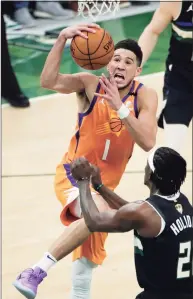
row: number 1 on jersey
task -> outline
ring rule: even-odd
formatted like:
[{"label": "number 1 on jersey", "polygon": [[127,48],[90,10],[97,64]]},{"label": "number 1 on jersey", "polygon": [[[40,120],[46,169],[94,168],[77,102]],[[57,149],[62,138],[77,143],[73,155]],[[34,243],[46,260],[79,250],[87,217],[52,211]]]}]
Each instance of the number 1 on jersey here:
[{"label": "number 1 on jersey", "polygon": [[106,160],[107,158],[108,153],[109,151],[110,145],[110,141],[111,140],[107,139],[106,140],[105,146],[102,158],[102,160]]}]

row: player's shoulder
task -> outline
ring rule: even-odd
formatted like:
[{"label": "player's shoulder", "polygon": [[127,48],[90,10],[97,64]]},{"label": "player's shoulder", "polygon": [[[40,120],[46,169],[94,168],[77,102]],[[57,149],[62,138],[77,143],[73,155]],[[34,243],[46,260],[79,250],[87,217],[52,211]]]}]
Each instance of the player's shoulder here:
[{"label": "player's shoulder", "polygon": [[134,219],[137,221],[145,223],[144,222],[150,217],[154,217],[155,215],[157,216],[155,209],[148,203],[148,199],[135,201],[126,205],[122,207],[123,211],[123,216],[125,213],[125,215],[129,216],[130,219]]},{"label": "player's shoulder", "polygon": [[86,72],[82,72],[80,73],[76,73],[75,76],[78,77],[79,77],[79,79],[83,82],[85,86],[93,83],[98,82],[99,78],[99,77],[91,73]]},{"label": "player's shoulder", "polygon": [[145,85],[142,85],[139,89],[137,94],[140,101],[147,101],[147,99],[151,99],[151,100],[153,99],[157,101],[158,101],[158,96],[156,90],[152,88]]},{"label": "player's shoulder", "polygon": [[[84,91],[88,94],[90,95],[91,92],[91,95],[95,92],[99,82],[99,77],[93,74],[85,72],[81,73],[79,73],[80,79],[81,80],[84,87]],[[89,97],[90,99],[90,96]]]},{"label": "player's shoulder", "polygon": [[145,93],[149,92],[148,93],[150,92],[158,94],[156,93],[158,92],[154,91],[156,90],[148,86],[142,82],[138,80],[135,80],[136,86],[138,87],[139,85],[140,89],[139,87],[138,89],[138,93]]}]

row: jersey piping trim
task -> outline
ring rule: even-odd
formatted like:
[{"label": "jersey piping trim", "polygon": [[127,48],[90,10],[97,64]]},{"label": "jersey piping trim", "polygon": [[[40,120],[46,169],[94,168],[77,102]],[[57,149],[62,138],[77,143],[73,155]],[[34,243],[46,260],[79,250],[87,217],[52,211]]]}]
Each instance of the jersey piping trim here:
[{"label": "jersey piping trim", "polygon": [[156,208],[151,204],[147,201],[145,202],[148,203],[156,212],[160,217],[161,219],[161,227],[159,233],[154,237],[157,237],[164,231],[166,224],[165,220],[163,218]]},{"label": "jersey piping trim", "polygon": [[168,196],[161,195],[159,194],[155,194],[155,195],[163,198],[169,201],[175,201],[180,195],[180,191],[176,192],[178,193]]},{"label": "jersey piping trim", "polygon": [[137,88],[135,92],[134,105],[134,109],[136,118],[138,118],[139,114],[138,108],[137,105],[137,94],[138,90],[144,85],[141,83],[140,83]]}]

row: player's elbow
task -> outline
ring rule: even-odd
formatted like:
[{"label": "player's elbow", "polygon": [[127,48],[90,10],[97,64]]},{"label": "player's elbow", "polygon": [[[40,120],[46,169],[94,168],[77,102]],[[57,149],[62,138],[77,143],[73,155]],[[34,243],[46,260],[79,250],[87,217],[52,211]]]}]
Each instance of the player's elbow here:
[{"label": "player's elbow", "polygon": [[90,223],[86,223],[86,224],[88,228],[91,233],[96,232],[97,232],[97,224],[93,222],[88,222]]},{"label": "player's elbow", "polygon": [[90,219],[85,219],[86,224],[90,232],[92,233],[97,231],[98,225],[96,221],[94,220],[96,219],[92,219],[88,218]]},{"label": "player's elbow", "polygon": [[101,223],[100,216],[97,215],[91,218],[89,216],[89,219],[85,219],[86,224],[90,232],[100,232],[101,230],[100,231],[101,227]]},{"label": "player's elbow", "polygon": [[145,28],[144,32],[146,32],[146,34],[151,36],[153,38],[158,38],[161,32],[159,31],[157,27],[156,27],[151,23]]},{"label": "player's elbow", "polygon": [[55,77],[50,77],[50,76],[43,73],[42,72],[40,79],[40,84],[42,88],[48,89],[55,90],[57,82],[57,78]]},{"label": "player's elbow", "polygon": [[51,81],[45,80],[47,79],[43,76],[41,76],[40,81],[40,86],[43,88],[48,89],[52,89],[52,85],[54,85],[49,82]]},{"label": "player's elbow", "polygon": [[146,142],[145,143],[143,146],[143,150],[146,152],[148,152],[155,146],[156,140],[154,139],[150,140],[149,140]]}]

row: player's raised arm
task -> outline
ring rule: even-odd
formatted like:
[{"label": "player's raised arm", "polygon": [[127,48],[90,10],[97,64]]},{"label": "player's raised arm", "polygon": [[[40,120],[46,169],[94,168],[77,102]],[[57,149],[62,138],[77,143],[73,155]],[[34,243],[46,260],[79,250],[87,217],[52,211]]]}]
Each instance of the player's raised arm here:
[{"label": "player's raised arm", "polygon": [[138,145],[146,151],[147,151],[151,150],[154,146],[156,142],[157,124],[156,118],[156,114],[158,103],[157,93],[153,89],[143,86],[138,92],[138,106],[139,114],[137,119],[129,115],[129,116],[123,119],[123,121],[125,125],[131,133],[135,140]]},{"label": "player's raised arm", "polygon": [[142,64],[143,64],[147,61],[153,50],[158,40],[159,36],[169,24],[173,18],[173,15],[177,14],[176,12],[179,8],[179,4],[177,1],[176,3],[170,2],[160,2],[160,6],[158,8],[155,12],[151,21],[146,28],[145,28],[138,41],[138,43],[142,50],[143,54],[143,60]]},{"label": "player's raised arm", "polygon": [[[100,184],[98,189],[100,193],[108,203],[116,208],[115,210],[109,210],[104,212],[99,211],[92,197],[90,187],[90,177],[93,176],[93,166],[84,158],[79,158],[73,162],[71,166],[71,171],[74,178],[78,181],[78,185],[80,194],[80,200],[82,212],[88,229],[92,232],[125,232],[130,230],[135,229],[141,232],[143,236],[150,237],[154,237],[159,233],[161,225],[161,220],[160,218],[151,206],[142,201],[130,203],[121,198],[115,193],[110,190],[106,187]],[[92,179],[93,185],[98,184],[98,179]],[[96,178],[96,170],[94,167],[94,175]]]},{"label": "player's raised arm", "polygon": [[79,35],[84,38],[88,37],[81,31],[94,32],[96,27],[97,29],[99,26],[95,24],[82,24],[66,28],[62,30],[59,36],[49,54],[46,60],[41,76],[41,86],[45,88],[50,89],[62,93],[67,93],[78,92],[84,89],[86,84],[92,79],[97,77],[89,73],[65,74],[60,74],[59,72],[60,64],[62,56],[67,39],[72,39],[75,35]]},{"label": "player's raised arm", "polygon": [[144,86],[139,89],[138,94],[138,106],[139,114],[137,119],[130,114],[122,119],[122,120],[126,127],[133,137],[135,141],[142,149],[146,151],[150,151],[155,145],[156,141],[157,126],[156,117],[156,113],[158,104],[157,93],[152,89],[151,89]]}]

